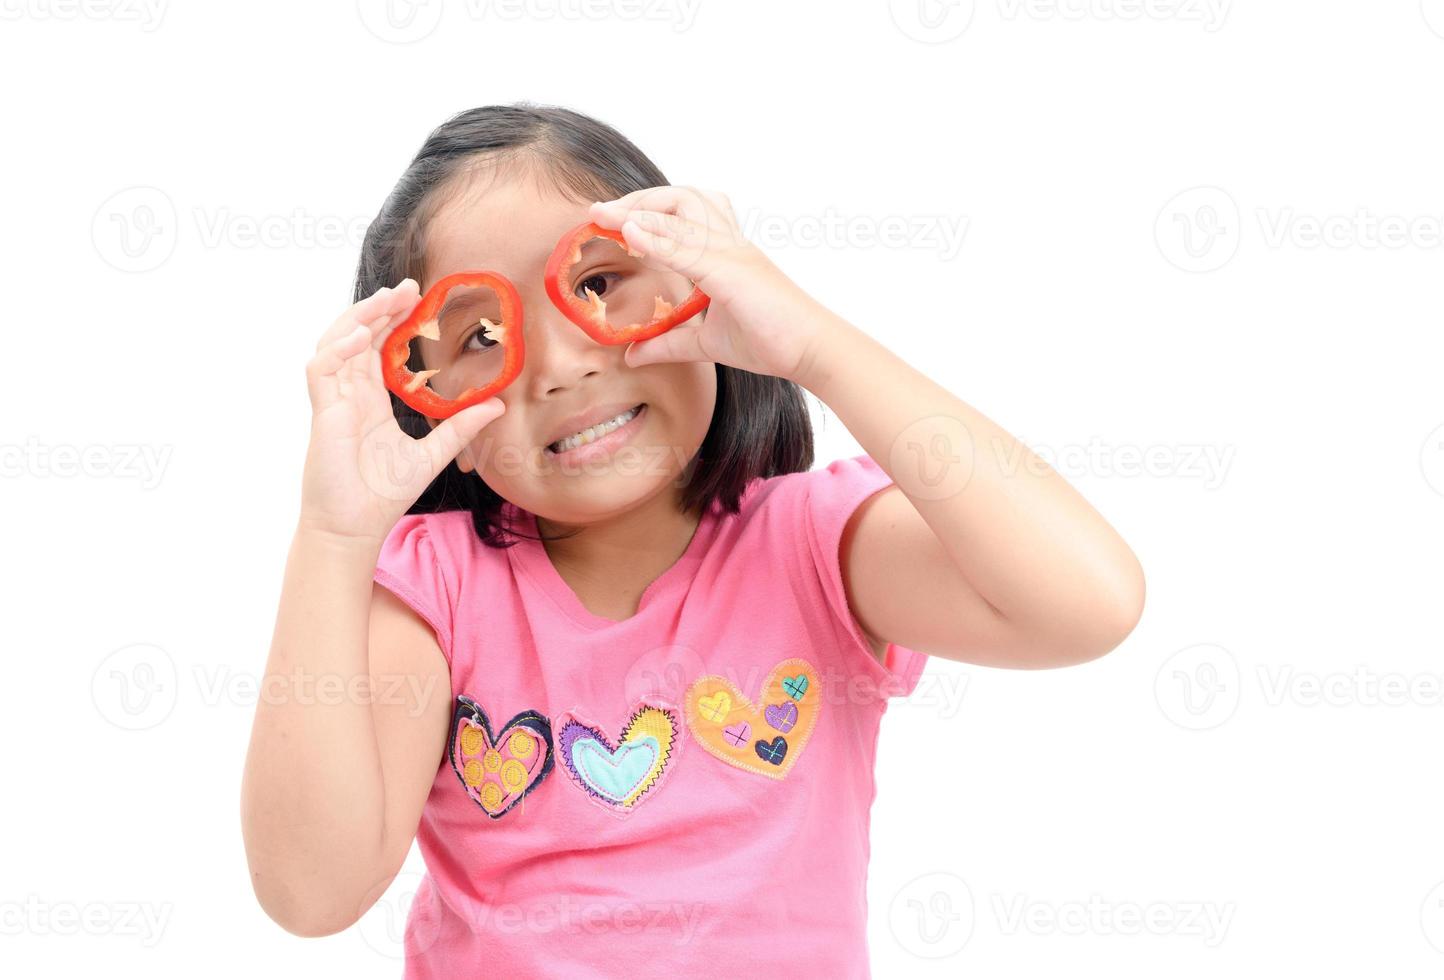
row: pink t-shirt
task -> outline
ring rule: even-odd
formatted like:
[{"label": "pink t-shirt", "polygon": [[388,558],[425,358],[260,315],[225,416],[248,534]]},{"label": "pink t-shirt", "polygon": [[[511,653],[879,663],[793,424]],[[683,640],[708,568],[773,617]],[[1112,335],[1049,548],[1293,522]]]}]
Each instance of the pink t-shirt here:
[{"label": "pink t-shirt", "polygon": [[[505,551],[482,545],[464,511],[403,516],[385,542],[374,577],[431,624],[450,667],[453,714],[449,743],[422,815],[417,837],[428,870],[409,909],[405,977],[817,977],[868,978],[865,893],[876,742],[888,698],[912,693],[926,660],[924,654],[891,644],[885,666],[876,661],[848,609],[838,559],[842,528],[859,504],[892,480],[866,455],[748,484],[736,516],[710,507],[682,556],[644,591],[636,615],[618,623],[590,613],[553,566],[541,543],[525,539]],[[534,533],[535,517],[504,503]]]}]

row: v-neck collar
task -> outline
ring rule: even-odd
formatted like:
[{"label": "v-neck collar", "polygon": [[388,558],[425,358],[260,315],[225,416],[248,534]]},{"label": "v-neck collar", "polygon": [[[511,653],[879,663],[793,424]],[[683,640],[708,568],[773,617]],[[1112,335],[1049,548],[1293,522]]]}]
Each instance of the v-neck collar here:
[{"label": "v-neck collar", "polygon": [[706,507],[690,541],[681,556],[646,587],[639,599],[636,613],[627,619],[613,620],[597,615],[588,609],[556,569],[538,536],[539,532],[535,515],[505,500],[501,506],[504,517],[509,518],[523,533],[532,537],[517,537],[514,545],[505,549],[513,567],[530,580],[534,586],[549,596],[561,611],[580,627],[591,631],[626,625],[647,614],[657,600],[678,583],[689,582],[716,532],[716,501]]}]

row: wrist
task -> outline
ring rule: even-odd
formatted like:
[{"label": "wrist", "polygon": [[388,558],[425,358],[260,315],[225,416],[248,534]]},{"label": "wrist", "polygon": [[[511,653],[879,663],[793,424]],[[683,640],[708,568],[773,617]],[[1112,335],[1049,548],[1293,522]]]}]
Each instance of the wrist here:
[{"label": "wrist", "polygon": [[303,514],[298,520],[293,536],[294,545],[303,549],[326,554],[342,560],[356,560],[370,563],[373,567],[384,542],[384,536],[378,537],[372,534],[359,534],[337,531]]},{"label": "wrist", "polygon": [[862,338],[857,328],[829,311],[822,310],[809,334],[791,380],[825,402],[827,398],[825,393],[837,374],[837,357],[839,352],[856,343]]}]

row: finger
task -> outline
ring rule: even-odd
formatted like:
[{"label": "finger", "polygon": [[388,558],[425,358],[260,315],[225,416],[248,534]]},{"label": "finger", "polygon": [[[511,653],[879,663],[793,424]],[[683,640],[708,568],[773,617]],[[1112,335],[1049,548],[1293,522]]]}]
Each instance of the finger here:
[{"label": "finger", "polygon": [[630,344],[624,352],[624,361],[630,367],[639,367],[651,364],[693,361],[709,361],[713,359],[703,350],[699,327],[693,324],[685,324],[676,327],[654,338]]},{"label": "finger", "polygon": [[347,335],[359,324],[367,324],[382,315],[392,312],[402,304],[414,304],[417,287],[414,280],[407,278],[395,287],[383,287],[376,292],[354,304],[335,321],[318,342],[317,352],[339,337]]},{"label": "finger", "polygon": [[349,359],[367,348],[366,340],[368,333],[363,326],[357,325],[351,333],[333,341],[319,351],[306,365],[306,376],[313,409],[320,410],[334,403],[340,396],[340,381],[338,373]]},{"label": "finger", "polygon": [[411,284],[404,293],[397,294],[403,297],[392,305],[389,313],[369,323],[371,334],[371,347],[379,351],[393,329],[405,321],[420,302],[421,295],[413,280],[407,279],[396,288],[401,291],[403,284]]},{"label": "finger", "polygon": [[728,196],[721,192],[703,190],[699,192],[720,212],[726,215],[731,219],[735,221],[735,212]]},{"label": "finger", "polygon": [[707,226],[687,217],[658,211],[637,209],[629,214],[627,220],[656,235],[668,238],[679,243],[699,247],[705,246],[709,230]]},{"label": "finger", "polygon": [[402,290],[393,293],[393,312],[384,314],[368,322],[361,323],[360,327],[368,332],[370,350],[362,348],[361,356],[351,357],[336,375],[341,383],[341,395],[348,394],[350,385],[363,380],[381,380],[379,351],[392,330],[404,321],[421,299],[414,290],[408,292]]},{"label": "finger", "polygon": [[629,247],[665,266],[686,276],[701,285],[713,265],[708,246],[709,236],[707,230],[673,216],[660,215],[653,212],[642,212],[640,221],[629,218],[621,227],[622,234]]},{"label": "finger", "polygon": [[503,414],[506,406],[499,398],[493,397],[476,405],[470,406],[439,422],[431,432],[422,439],[422,446],[426,449],[431,466],[433,478],[462,452],[485,426]]},{"label": "finger", "polygon": [[370,296],[356,302],[350,308],[340,315],[318,340],[316,347],[318,353],[335,340],[352,332],[360,323],[374,318],[389,304],[392,291],[391,287],[382,287]]},{"label": "finger", "polygon": [[690,216],[700,218],[706,214],[710,202],[694,188],[674,185],[662,185],[636,191],[609,202],[598,202],[591,205],[592,218],[604,227],[618,228],[628,213],[638,209]]}]

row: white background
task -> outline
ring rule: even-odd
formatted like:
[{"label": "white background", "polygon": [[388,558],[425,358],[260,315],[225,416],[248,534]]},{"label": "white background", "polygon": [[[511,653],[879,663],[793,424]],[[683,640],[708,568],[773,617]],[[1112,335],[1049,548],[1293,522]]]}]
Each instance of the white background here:
[{"label": "white background", "polygon": [[[1444,968],[1444,798],[1435,763],[1444,715],[1440,631],[1444,458],[1441,316],[1444,0],[1241,2],[1190,0],[904,0],[863,4],[542,0],[420,3],[407,26],[371,1],[330,5],[1,1],[4,143],[0,251],[9,326],[3,421],[6,652],[0,954],[10,976],[401,975],[400,928],[420,856],[358,927],[325,939],[296,939],[268,920],[250,893],[239,825],[239,779],[298,497],[310,413],[302,371],[320,333],[348,303],[360,234],[427,133],[457,110],[520,98],[569,105],[617,126],[656,160],[672,182],[726,191],[751,235],[806,289],[1024,440],[1074,482],[1140,555],[1149,582],[1145,618],[1119,650],[1075,669],[1016,672],[932,661],[914,698],[893,703],[882,729],[869,894],[876,977],[1217,977],[1275,972],[1423,978]],[[820,464],[860,451],[837,419],[816,405]]]}]

